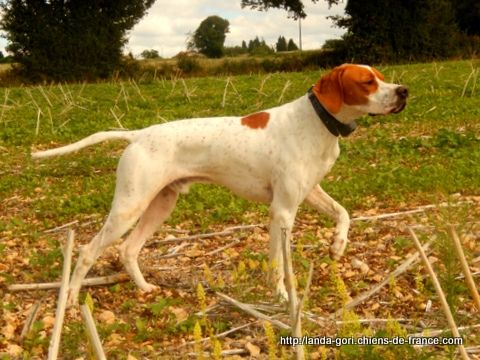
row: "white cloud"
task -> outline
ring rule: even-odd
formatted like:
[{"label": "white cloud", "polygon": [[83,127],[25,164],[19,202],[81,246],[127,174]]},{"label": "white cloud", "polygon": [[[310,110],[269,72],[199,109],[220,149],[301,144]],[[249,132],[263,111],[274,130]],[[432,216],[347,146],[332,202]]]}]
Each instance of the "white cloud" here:
[{"label": "white cloud", "polygon": [[[149,10],[147,15],[129,32],[129,40],[125,48],[125,52],[131,52],[137,57],[144,49],[156,49],[163,57],[170,57],[186,49],[187,34],[194,31],[199,25],[202,20],[211,15],[218,15],[230,21],[230,31],[227,35],[226,42],[227,46],[240,45],[242,40],[248,41],[256,36],[263,37],[268,44],[273,45],[280,35],[293,39],[298,45],[298,22],[291,19],[284,10],[272,9],[265,12],[241,8],[239,0],[177,0],[173,2],[168,0],[157,0]],[[340,37],[343,33],[342,29],[332,28],[332,22],[325,18],[330,15],[343,14],[345,4],[340,4],[329,9],[326,1],[320,0],[315,4],[308,0],[304,0],[307,18],[302,21],[302,37],[303,49],[313,49],[318,48],[328,39]],[[4,51],[6,40],[0,37],[0,50]]]},{"label": "white cloud", "polygon": [[[247,41],[257,36],[264,38],[267,44],[273,45],[280,35],[293,39],[298,45],[298,22],[289,17],[284,10],[271,9],[265,12],[241,8],[239,0],[228,1],[210,0],[178,0],[173,3],[166,0],[157,0],[150,10],[148,15],[137,24],[130,34],[130,39],[126,48],[135,55],[140,54],[143,50],[152,48],[158,50],[164,57],[170,57],[185,49],[187,34],[194,31],[199,25],[202,20],[211,15],[218,15],[230,21],[230,31],[227,35],[226,42],[227,46],[240,45],[243,40]],[[307,18],[302,21],[302,41],[304,49],[312,49],[319,48],[328,39],[340,37],[343,33],[342,29],[332,28],[332,22],[325,17],[330,15],[343,14],[344,3],[329,9],[327,2],[321,0],[315,4],[308,0],[304,0]]]}]

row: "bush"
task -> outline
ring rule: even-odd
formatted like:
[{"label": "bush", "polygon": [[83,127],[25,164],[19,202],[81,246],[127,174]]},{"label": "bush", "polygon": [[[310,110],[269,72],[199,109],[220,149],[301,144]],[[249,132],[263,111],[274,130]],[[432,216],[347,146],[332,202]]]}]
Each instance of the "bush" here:
[{"label": "bush", "polygon": [[179,56],[177,61],[177,65],[183,74],[191,75],[200,72],[202,69],[199,62],[195,57],[187,56]]},{"label": "bush", "polygon": [[461,56],[465,57],[470,58],[477,56],[480,52],[480,36],[468,36],[464,34],[461,34],[458,39],[458,45],[459,51]]}]

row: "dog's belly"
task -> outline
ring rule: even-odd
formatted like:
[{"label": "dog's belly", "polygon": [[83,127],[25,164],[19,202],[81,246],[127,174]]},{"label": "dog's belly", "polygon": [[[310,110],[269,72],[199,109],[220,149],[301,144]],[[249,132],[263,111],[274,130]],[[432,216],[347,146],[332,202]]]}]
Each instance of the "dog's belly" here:
[{"label": "dog's belly", "polygon": [[239,196],[248,200],[256,201],[265,203],[269,203],[272,201],[273,195],[271,187],[268,182],[253,178],[244,178],[238,177],[235,179],[232,178],[228,179],[221,179],[213,182],[226,187],[232,191],[235,194]]},{"label": "dog's belly", "polygon": [[270,203],[273,196],[271,187],[267,181],[260,181],[257,179],[241,177],[229,178],[225,176],[214,176],[210,175],[206,176],[195,176],[180,178],[167,185],[176,191],[187,194],[189,186],[195,183],[214,184],[223,186],[229,189],[236,195],[248,200],[266,203]]}]

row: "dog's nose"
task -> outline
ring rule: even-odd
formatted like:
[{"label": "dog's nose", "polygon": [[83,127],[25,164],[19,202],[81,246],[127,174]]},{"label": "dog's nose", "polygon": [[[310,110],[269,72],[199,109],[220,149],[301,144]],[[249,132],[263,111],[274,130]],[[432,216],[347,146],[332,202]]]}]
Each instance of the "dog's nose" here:
[{"label": "dog's nose", "polygon": [[401,85],[396,88],[396,93],[400,98],[405,99],[408,97],[408,88],[402,85]]}]

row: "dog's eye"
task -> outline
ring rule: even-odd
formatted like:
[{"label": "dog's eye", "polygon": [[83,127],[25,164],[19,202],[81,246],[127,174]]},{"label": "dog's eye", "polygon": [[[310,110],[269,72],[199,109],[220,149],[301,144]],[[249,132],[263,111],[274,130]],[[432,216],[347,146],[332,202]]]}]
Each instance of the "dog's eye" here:
[{"label": "dog's eye", "polygon": [[364,82],[364,84],[369,85],[373,85],[375,81],[373,78],[370,79]]}]

